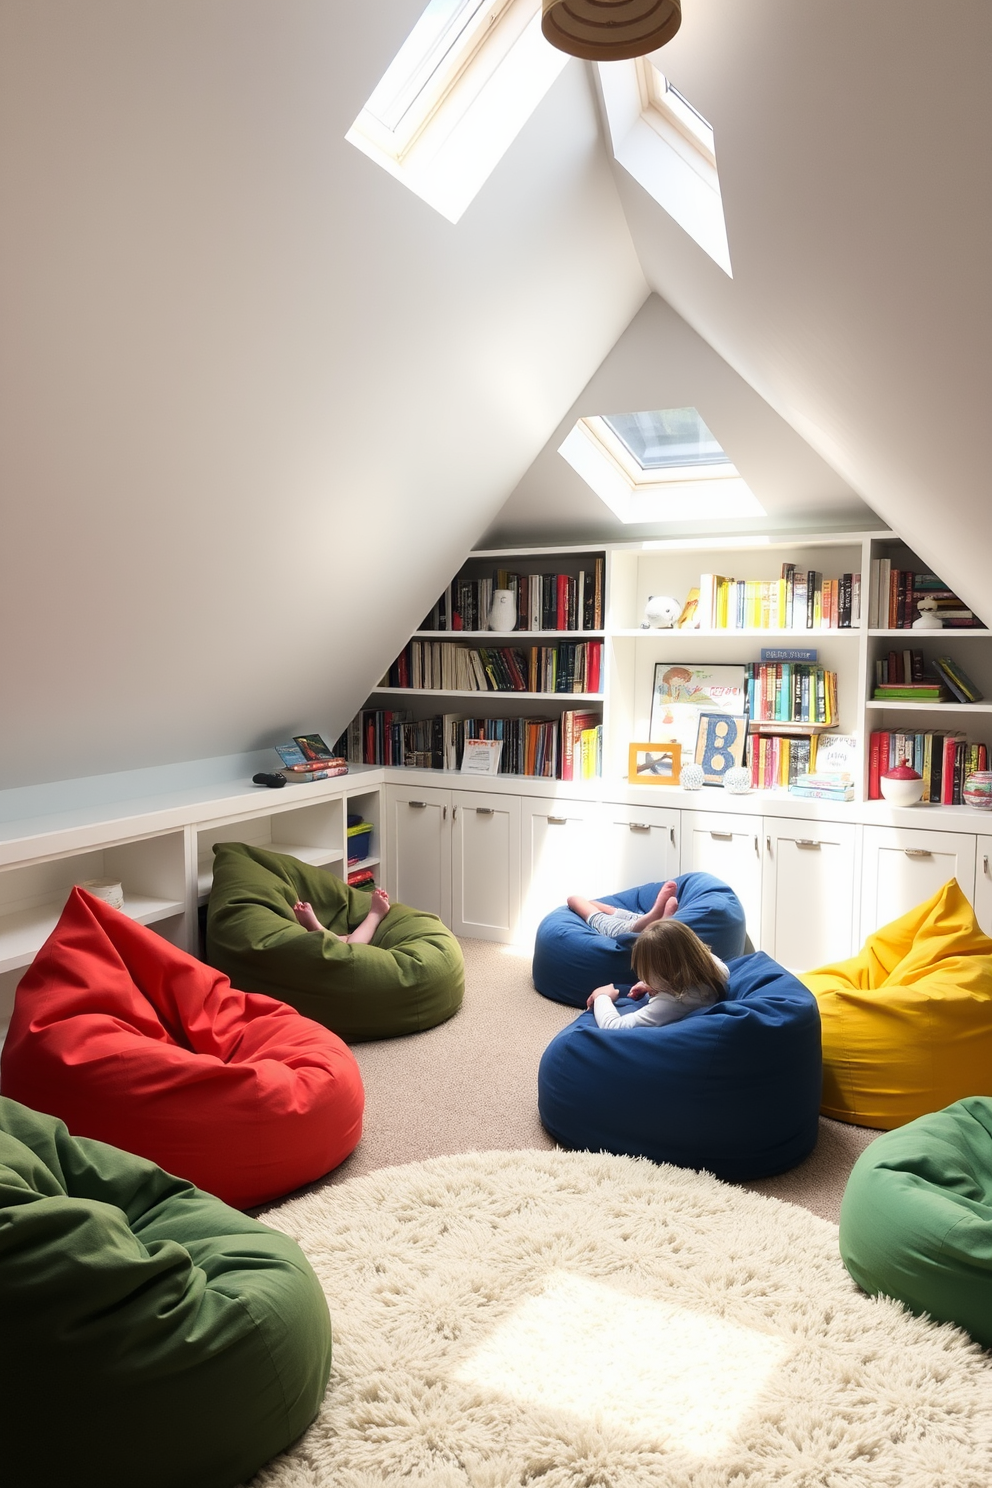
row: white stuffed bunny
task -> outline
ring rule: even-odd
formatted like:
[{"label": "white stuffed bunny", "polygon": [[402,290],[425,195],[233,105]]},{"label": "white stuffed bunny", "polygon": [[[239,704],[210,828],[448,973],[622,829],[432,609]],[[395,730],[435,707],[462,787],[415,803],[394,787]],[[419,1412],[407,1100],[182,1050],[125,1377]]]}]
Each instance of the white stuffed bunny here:
[{"label": "white stuffed bunny", "polygon": [[658,628],[667,629],[675,626],[681,612],[681,606],[677,600],[670,596],[661,595],[657,596],[651,595],[648,599],[646,604],[641,629]]}]

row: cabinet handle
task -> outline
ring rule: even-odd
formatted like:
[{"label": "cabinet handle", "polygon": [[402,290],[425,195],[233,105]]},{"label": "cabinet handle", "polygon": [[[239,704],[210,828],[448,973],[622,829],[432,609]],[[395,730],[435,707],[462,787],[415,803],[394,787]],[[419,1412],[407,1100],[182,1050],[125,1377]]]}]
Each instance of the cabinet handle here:
[{"label": "cabinet handle", "polygon": [[411,800],[406,804],[412,808],[422,809],[427,807],[427,801]]},{"label": "cabinet handle", "polygon": [[986,854],[983,858],[983,870],[986,876],[989,876],[989,859]]},{"label": "cabinet handle", "polygon": [[548,816],[546,819],[549,825],[567,825],[567,818],[563,817]]},{"label": "cabinet handle", "polygon": [[915,858],[927,858],[933,855],[931,850],[915,848],[914,849],[906,848],[904,851],[905,855]]},{"label": "cabinet handle", "polygon": [[673,848],[676,846],[676,841],[675,828],[670,826],[670,841]]},{"label": "cabinet handle", "polygon": [[456,820],[457,816],[457,806],[453,806],[452,811],[452,821]]},{"label": "cabinet handle", "polygon": [[757,834],[755,834],[754,839],[754,848],[756,856],[760,857],[759,838]]},{"label": "cabinet handle", "polygon": [[447,816],[447,808],[446,804],[443,808],[442,820],[446,820]]},{"label": "cabinet handle", "polygon": [[733,836],[733,831],[717,831],[710,828],[710,834],[711,838],[726,840],[732,840]]},{"label": "cabinet handle", "polygon": [[651,829],[649,824],[634,822],[628,822],[628,829],[633,832],[649,832]]},{"label": "cabinet handle", "polygon": [[819,849],[821,845],[820,841],[813,839],[795,839],[795,843],[798,848],[805,849]]},{"label": "cabinet handle", "polygon": [[494,813],[494,808],[484,807],[476,807],[475,809],[477,815],[488,816],[492,816]]}]

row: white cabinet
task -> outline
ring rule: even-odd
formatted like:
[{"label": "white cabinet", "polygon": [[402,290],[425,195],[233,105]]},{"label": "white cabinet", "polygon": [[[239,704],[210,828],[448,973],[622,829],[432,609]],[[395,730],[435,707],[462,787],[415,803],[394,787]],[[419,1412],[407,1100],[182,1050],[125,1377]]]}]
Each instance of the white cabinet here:
[{"label": "white cabinet", "polygon": [[453,791],[452,820],[451,927],[456,935],[505,942],[515,939],[520,908],[520,800],[509,795]]},{"label": "white cabinet", "polygon": [[531,937],[543,916],[575,893],[595,898],[609,890],[601,880],[604,870],[602,807],[596,803],[529,797],[522,802],[523,902],[521,918],[521,936]]},{"label": "white cabinet", "polygon": [[650,882],[663,882],[679,874],[680,811],[676,810],[607,803],[602,809],[602,872],[594,893],[612,893]]},{"label": "white cabinet", "polygon": [[745,910],[747,932],[756,948],[761,946],[762,857],[761,844],[762,822],[760,818],[736,814],[686,811],[682,815],[681,872],[708,872],[725,881],[734,889]]},{"label": "white cabinet", "polygon": [[389,826],[388,836],[387,887],[396,900],[436,913],[457,935],[506,942],[515,938],[520,904],[520,802],[515,796],[421,787],[388,786],[387,791]]},{"label": "white cabinet", "polygon": [[855,948],[855,892],[856,828],[852,825],[805,820],[766,817],[763,822],[765,851],[762,879],[762,949],[788,969],[800,972],[853,955]]},{"label": "white cabinet", "polygon": [[956,879],[967,898],[973,901],[975,892],[976,837],[972,835],[923,829],[866,826],[863,837],[860,940],[932,896],[952,877]]},{"label": "white cabinet", "polygon": [[981,929],[988,935],[992,936],[992,836],[978,835],[977,841],[974,907]]},{"label": "white cabinet", "polygon": [[386,790],[387,828],[386,888],[393,899],[436,914],[447,924],[451,917],[451,847],[450,828],[451,794],[449,790],[429,787],[389,785]]}]

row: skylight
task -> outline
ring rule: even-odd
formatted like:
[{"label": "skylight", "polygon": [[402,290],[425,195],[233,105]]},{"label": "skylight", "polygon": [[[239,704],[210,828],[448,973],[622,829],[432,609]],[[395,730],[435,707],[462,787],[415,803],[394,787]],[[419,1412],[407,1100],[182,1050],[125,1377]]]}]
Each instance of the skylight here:
[{"label": "skylight", "polygon": [[569,59],[548,44],[541,33],[539,0],[431,0],[345,137],[452,222],[456,223]]},{"label": "skylight", "polygon": [[672,468],[729,464],[729,458],[696,410],[692,407],[630,414],[604,415],[601,419],[623,443],[643,471],[668,470]]},{"label": "skylight", "polygon": [[579,418],[558,452],[624,523],[658,523],[760,516],[765,512],[695,407],[680,408]]},{"label": "skylight", "polygon": [[626,62],[599,63],[599,72],[615,158],[729,276],[732,272],[716,160],[714,131],[704,116],[648,57]]}]

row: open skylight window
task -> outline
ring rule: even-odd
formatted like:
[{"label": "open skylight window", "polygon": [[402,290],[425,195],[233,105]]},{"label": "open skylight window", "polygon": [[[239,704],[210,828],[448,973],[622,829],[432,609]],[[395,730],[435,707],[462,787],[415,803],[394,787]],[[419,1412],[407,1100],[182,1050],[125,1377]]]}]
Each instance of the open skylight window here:
[{"label": "open skylight window", "polygon": [[649,58],[639,58],[629,62],[598,63],[614,157],[732,278],[732,272],[716,160],[714,133],[710,124]]},{"label": "open skylight window", "polygon": [[762,516],[765,512],[695,408],[684,408],[579,418],[558,451],[623,523],[652,523]]},{"label": "open skylight window", "polygon": [[459,219],[569,59],[548,44],[541,32],[539,0],[431,0],[345,138],[454,223]]}]

